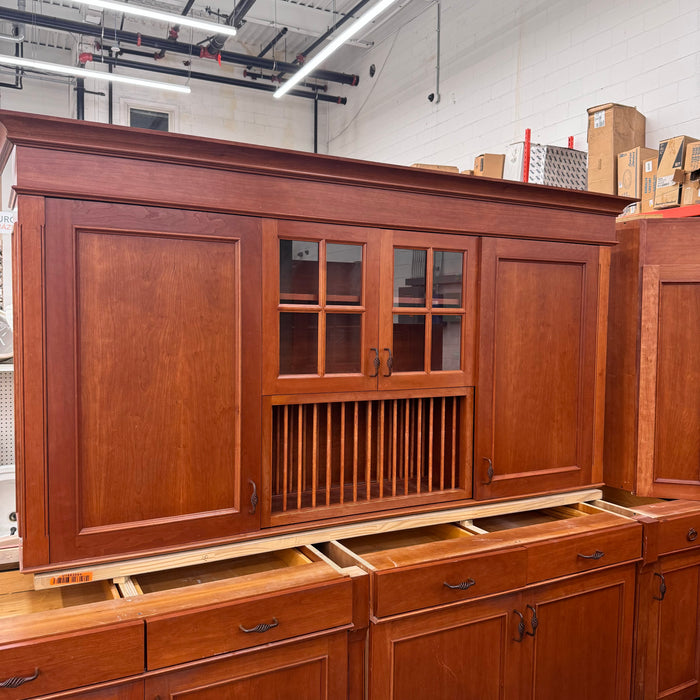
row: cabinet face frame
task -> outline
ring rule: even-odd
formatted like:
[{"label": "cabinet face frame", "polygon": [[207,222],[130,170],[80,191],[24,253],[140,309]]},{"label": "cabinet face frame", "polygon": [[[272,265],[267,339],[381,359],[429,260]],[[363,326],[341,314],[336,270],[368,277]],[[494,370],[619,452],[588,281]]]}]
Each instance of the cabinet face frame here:
[{"label": "cabinet face frame", "polygon": [[[474,472],[475,496],[478,500],[576,488],[591,483],[596,458],[595,439],[601,416],[603,385],[598,380],[599,365],[604,363],[604,354],[598,344],[598,336],[606,310],[600,307],[599,283],[607,279],[599,249],[589,246],[543,242],[528,242],[500,239],[483,239],[480,276],[480,317]],[[507,465],[499,464],[497,456],[501,426],[497,419],[497,406],[516,406],[529,398],[525,395],[518,395],[517,362],[526,362],[526,347],[516,347],[513,354],[510,349],[498,347],[500,321],[498,314],[510,301],[499,288],[503,263],[523,264],[568,266],[580,268],[580,310],[568,309],[573,314],[578,313],[578,331],[580,339],[575,364],[576,369],[567,378],[574,387],[576,420],[566,427],[575,434],[567,446],[574,458],[569,464],[551,465],[543,462],[534,469],[518,471]],[[526,436],[529,452],[535,451],[540,435],[531,432]],[[552,314],[554,307],[553,289],[549,289],[548,314]],[[511,301],[527,305],[531,300],[523,290],[523,296]],[[508,386],[503,388],[503,371],[509,376]],[[559,328],[559,339],[565,339],[564,331]],[[538,372],[542,373],[544,365],[541,361]],[[555,384],[549,391],[559,391]]]},{"label": "cabinet face frame", "polygon": [[[662,336],[661,295],[665,284],[693,284],[700,288],[700,265],[645,265],[642,270],[642,293],[640,347],[638,424],[637,449],[638,453],[637,470],[638,494],[644,496],[697,499],[700,495],[700,462],[698,468],[697,480],[684,480],[660,477],[657,472],[657,464],[659,431],[665,428],[665,423],[659,415],[659,397],[662,390],[668,392],[670,388],[658,386],[658,375],[660,358],[659,345]],[[684,348],[683,352],[693,352],[693,348]],[[700,393],[694,398],[700,403]]]},{"label": "cabinet face frame", "polygon": [[[256,377],[260,377],[257,356],[246,349],[259,343],[259,304],[257,300],[259,245],[257,220],[194,212],[176,212],[164,209],[50,199],[46,201],[47,226],[43,254],[54,263],[45,270],[47,379],[47,432],[46,477],[52,485],[47,500],[51,563],[150,549],[154,543],[180,545],[258,529],[260,511],[252,512],[249,496],[260,482],[258,461],[259,409]],[[196,329],[205,339],[201,347],[219,347],[234,364],[216,369],[216,359],[210,357],[210,370],[234,387],[232,396],[222,394],[214,380],[208,384],[210,396],[220,396],[221,410],[234,421],[219,454],[216,439],[210,444],[210,458],[228,475],[230,500],[224,506],[206,507],[210,485],[205,474],[199,490],[188,487],[196,500],[178,507],[193,510],[124,522],[109,520],[96,526],[84,520],[85,504],[92,504],[93,519],[100,517],[98,490],[93,493],[84,471],[81,431],[87,430],[92,401],[84,388],[104,371],[111,377],[119,364],[115,354],[103,361],[101,354],[90,360],[85,378],[78,356],[79,342],[102,342],[82,316],[80,304],[99,305],[98,295],[80,295],[79,285],[88,274],[112,294],[120,293],[101,251],[113,244],[128,250],[132,242],[152,250],[153,279],[141,269],[140,289],[152,284],[159,274],[180,274],[178,285],[199,284],[199,292],[210,289],[205,265],[212,265],[227,280],[221,289],[230,289],[234,297],[211,302],[221,317],[227,307],[236,307],[225,337],[232,336],[230,347],[212,324]],[[152,371],[183,371],[192,375],[197,371],[176,357],[169,365],[165,357]],[[81,268],[78,240],[90,239],[95,263]],[[157,268],[161,252],[179,268],[179,273]],[[240,285],[241,258],[245,256],[252,284]],[[182,450],[193,444],[187,431],[191,421],[182,418]],[[167,384],[142,390],[153,401],[154,392],[168,392]],[[154,492],[142,508],[162,508]],[[208,244],[231,257],[206,256]],[[169,316],[167,327],[175,323],[175,305],[170,301]],[[189,270],[189,255],[196,251],[197,268]],[[96,483],[95,488],[114,491],[114,486]],[[135,347],[141,339],[129,337],[124,341]],[[120,401],[118,387],[103,387],[115,391],[114,402]],[[124,440],[136,440],[136,435],[121,435]],[[157,294],[168,294],[166,289],[158,287]],[[177,402],[162,409],[176,410]],[[179,471],[190,469],[184,461]],[[151,410],[147,399],[143,411]],[[176,420],[171,429],[180,430]]]}]

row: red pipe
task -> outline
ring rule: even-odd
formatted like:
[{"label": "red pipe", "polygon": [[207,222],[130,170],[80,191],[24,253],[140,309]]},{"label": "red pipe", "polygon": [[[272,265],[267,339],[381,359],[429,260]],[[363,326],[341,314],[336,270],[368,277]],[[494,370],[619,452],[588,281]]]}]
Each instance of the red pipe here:
[{"label": "red pipe", "polygon": [[531,129],[527,128],[525,131],[525,138],[523,156],[523,182],[529,182],[529,167],[530,161],[531,139]]}]

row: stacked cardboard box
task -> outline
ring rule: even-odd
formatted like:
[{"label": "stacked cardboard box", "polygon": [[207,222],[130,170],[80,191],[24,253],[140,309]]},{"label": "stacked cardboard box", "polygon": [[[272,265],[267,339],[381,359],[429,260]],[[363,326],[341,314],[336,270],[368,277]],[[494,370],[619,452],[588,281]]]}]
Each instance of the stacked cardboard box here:
[{"label": "stacked cardboard box", "polygon": [[645,117],[633,107],[610,103],[588,109],[588,190],[611,194],[617,194],[617,156],[621,153],[645,144]]},{"label": "stacked cardboard box", "polygon": [[688,206],[700,204],[700,140],[687,144],[684,166],[684,179],[681,198],[681,206]]},{"label": "stacked cardboard box", "polygon": [[476,156],[474,164],[474,175],[493,178],[502,178],[505,158],[505,154],[487,154]]},{"label": "stacked cardboard box", "polygon": [[[651,163],[655,162],[658,154],[655,150],[641,147],[637,147],[619,154],[617,166],[618,180],[617,191],[618,195],[641,200],[644,205],[645,168],[649,169]],[[653,182],[652,184],[651,202],[647,200],[646,204],[653,209]],[[644,210],[641,206],[636,208],[643,212]]]},{"label": "stacked cardboard box", "polygon": [[680,205],[682,189],[686,174],[684,167],[687,146],[697,140],[687,136],[679,136],[663,140],[659,143],[659,150],[655,196],[655,209],[663,209]]},{"label": "stacked cardboard box", "polygon": [[[528,177],[529,182],[539,184],[585,190],[587,186],[587,154],[582,151],[556,146],[535,144],[531,144]],[[523,177],[524,142],[517,142],[507,147],[503,175],[504,179],[521,181]]]}]

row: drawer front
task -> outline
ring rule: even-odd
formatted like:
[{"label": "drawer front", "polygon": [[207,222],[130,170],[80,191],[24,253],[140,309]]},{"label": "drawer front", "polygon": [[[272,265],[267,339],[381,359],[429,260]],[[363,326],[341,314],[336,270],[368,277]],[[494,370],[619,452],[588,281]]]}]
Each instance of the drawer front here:
[{"label": "drawer front", "polygon": [[38,671],[35,679],[25,681],[15,688],[0,688],[0,700],[18,700],[142,673],[144,669],[144,628],[142,620],[95,630],[39,639],[0,647],[0,683],[12,678],[18,679],[31,678]]},{"label": "drawer front", "polygon": [[535,582],[586,571],[640,558],[642,550],[642,528],[636,523],[631,523],[614,530],[605,530],[562,538],[552,541],[535,542],[528,546],[528,583]]},{"label": "drawer front", "polygon": [[659,554],[667,554],[673,552],[689,549],[696,547],[700,547],[700,513],[681,517],[668,519],[659,523]]},{"label": "drawer front", "polygon": [[374,577],[373,613],[378,618],[479,597],[520,587],[526,584],[527,552],[522,548],[512,548],[487,554],[470,556],[376,573]]},{"label": "drawer front", "polygon": [[159,617],[146,619],[147,639],[147,669],[154,669],[260,645],[349,624],[352,620],[352,583],[350,578],[302,590],[257,597]]}]

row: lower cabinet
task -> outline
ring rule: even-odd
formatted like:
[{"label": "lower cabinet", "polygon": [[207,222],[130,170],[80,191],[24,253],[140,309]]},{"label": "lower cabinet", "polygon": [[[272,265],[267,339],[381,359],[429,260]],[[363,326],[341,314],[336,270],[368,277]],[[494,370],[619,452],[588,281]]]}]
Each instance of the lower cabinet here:
[{"label": "lower cabinet", "polygon": [[136,680],[136,681],[114,685],[97,687],[80,691],[62,693],[57,695],[44,696],[38,700],[144,700],[144,680]]},{"label": "lower cabinet", "polygon": [[629,696],[631,674],[634,604],[635,565],[627,565],[583,575],[513,593],[378,622],[372,626],[369,674],[371,700],[432,700],[436,698],[467,700],[559,700],[563,697],[575,700],[626,700]]},{"label": "lower cabinet", "polygon": [[229,655],[210,661],[168,672],[146,680],[146,700],[231,700],[246,699],[277,700],[336,700],[347,696],[347,633],[342,632],[303,641],[280,645],[248,653]]}]

